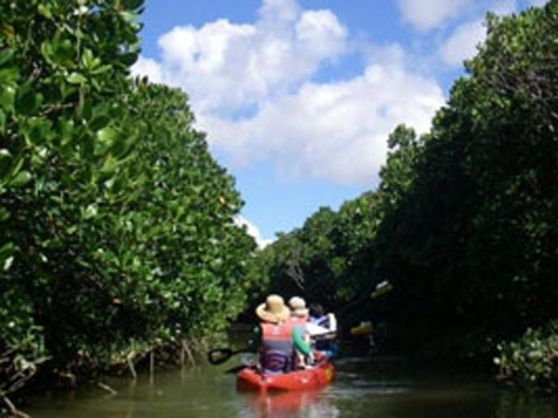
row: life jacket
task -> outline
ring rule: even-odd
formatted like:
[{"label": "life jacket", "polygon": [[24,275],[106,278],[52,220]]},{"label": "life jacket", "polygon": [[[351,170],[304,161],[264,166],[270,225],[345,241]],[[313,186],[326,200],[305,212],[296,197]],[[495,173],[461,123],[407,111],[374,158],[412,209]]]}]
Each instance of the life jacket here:
[{"label": "life jacket", "polygon": [[284,373],[290,371],[292,367],[292,361],[294,349],[292,334],[293,323],[289,320],[277,324],[263,322],[260,324],[262,345],[261,350],[260,363],[264,373]]},{"label": "life jacket", "polygon": [[296,327],[300,329],[304,332],[306,328],[306,325],[308,321],[308,317],[306,316],[291,316],[291,321],[293,325],[293,327]]}]

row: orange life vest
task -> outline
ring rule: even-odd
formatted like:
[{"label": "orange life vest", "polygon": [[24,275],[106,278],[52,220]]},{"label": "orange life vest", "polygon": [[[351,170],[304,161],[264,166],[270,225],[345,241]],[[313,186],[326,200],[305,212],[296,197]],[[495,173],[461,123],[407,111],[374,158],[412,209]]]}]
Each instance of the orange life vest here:
[{"label": "orange life vest", "polygon": [[292,336],[293,323],[289,320],[276,324],[264,322],[260,324],[262,341],[261,356],[260,360],[264,373],[283,373],[290,370],[291,365],[291,361],[293,354],[294,346]]},{"label": "orange life vest", "polygon": [[262,332],[262,341],[287,341],[292,342],[292,332],[293,320],[288,320],[277,324],[273,323],[263,322],[260,325]]},{"label": "orange life vest", "polygon": [[293,326],[302,328],[304,330],[308,321],[308,317],[306,316],[292,316],[291,319],[292,324],[293,322]]}]

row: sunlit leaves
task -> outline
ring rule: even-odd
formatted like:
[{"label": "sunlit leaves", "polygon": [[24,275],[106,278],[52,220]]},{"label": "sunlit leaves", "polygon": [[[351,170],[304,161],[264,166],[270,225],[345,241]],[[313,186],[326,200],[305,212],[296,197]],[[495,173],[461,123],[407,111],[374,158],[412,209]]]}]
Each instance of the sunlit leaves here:
[{"label": "sunlit leaves", "polygon": [[0,3],[0,28],[5,35],[0,41],[0,226],[0,351],[5,343],[16,349],[40,354],[45,349],[56,358],[53,363],[69,365],[84,349],[102,367],[107,367],[116,354],[139,346],[146,350],[177,338],[200,336],[223,327],[244,305],[245,261],[254,247],[254,241],[232,221],[242,203],[231,178],[211,157],[203,134],[192,129],[193,116],[182,92],[129,79],[130,65],[138,58],[139,46],[137,19],[143,2],[139,0],[96,1],[93,8],[88,0],[73,2],[50,0]]}]

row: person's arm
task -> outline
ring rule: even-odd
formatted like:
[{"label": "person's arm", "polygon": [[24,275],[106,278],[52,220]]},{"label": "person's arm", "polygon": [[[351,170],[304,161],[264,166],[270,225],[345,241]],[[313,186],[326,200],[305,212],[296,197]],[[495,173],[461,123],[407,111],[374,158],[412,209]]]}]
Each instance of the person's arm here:
[{"label": "person's arm", "polygon": [[330,332],[336,332],[337,330],[337,321],[335,316],[333,313],[329,313],[328,315],[329,321],[329,328]]},{"label": "person's arm", "polygon": [[302,334],[301,329],[295,327],[292,331],[293,341],[295,347],[297,351],[298,351],[304,355],[309,356],[312,352],[312,350],[310,346],[304,339]]}]

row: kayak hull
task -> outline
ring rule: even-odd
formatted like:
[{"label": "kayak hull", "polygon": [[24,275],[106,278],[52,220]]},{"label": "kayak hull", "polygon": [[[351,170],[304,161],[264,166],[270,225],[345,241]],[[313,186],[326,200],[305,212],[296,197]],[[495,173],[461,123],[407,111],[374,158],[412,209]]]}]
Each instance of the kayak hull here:
[{"label": "kayak hull", "polygon": [[326,385],[333,380],[334,374],[334,368],[331,363],[327,362],[310,369],[305,369],[277,375],[263,375],[251,368],[245,368],[237,374],[237,385],[240,389],[264,391],[295,391],[309,389],[314,389]]}]

